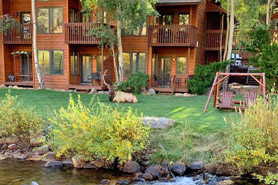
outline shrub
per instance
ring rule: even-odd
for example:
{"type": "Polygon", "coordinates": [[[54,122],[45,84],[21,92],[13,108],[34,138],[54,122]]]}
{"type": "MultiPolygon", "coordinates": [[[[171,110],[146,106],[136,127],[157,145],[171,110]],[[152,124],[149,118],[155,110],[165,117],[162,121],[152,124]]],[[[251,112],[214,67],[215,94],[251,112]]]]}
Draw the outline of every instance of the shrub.
{"type": "Polygon", "coordinates": [[[223,71],[226,67],[226,66],[230,64],[230,61],[225,61],[223,62],[215,62],[209,65],[204,65],[200,66],[200,65],[195,68],[193,78],[188,80],[188,84],[189,90],[191,93],[201,95],[206,93],[208,88],[211,87],[215,76],[216,72],[223,71]]]}
{"type": "Polygon", "coordinates": [[[35,136],[40,133],[41,133],[42,129],[42,119],[31,110],[27,110],[20,101],[18,101],[17,97],[14,97],[9,94],[6,94],[6,97],[2,100],[0,102],[0,133],[7,136],[16,136],[25,144],[29,144],[30,142],[31,137],[35,136]]]}
{"type": "Polygon", "coordinates": [[[262,180],[264,176],[269,183],[271,177],[275,177],[277,180],[276,176],[272,176],[269,170],[273,170],[277,172],[278,155],[278,104],[276,96],[275,98],[270,98],[268,103],[263,100],[264,99],[259,99],[256,105],[253,105],[245,111],[245,114],[241,116],[238,123],[233,125],[233,127],[231,130],[231,135],[229,141],[229,145],[228,150],[225,152],[226,162],[236,164],[239,169],[241,173],[257,173],[257,177],[262,180]]]}
{"type": "Polygon", "coordinates": [[[147,88],[148,84],[149,75],[139,72],[135,74],[133,74],[124,82],[118,87],[118,90],[127,92],[128,91],[129,91],[135,94],[140,94],[142,89],[143,88],[147,88]]]}
{"type": "Polygon", "coordinates": [[[97,103],[92,106],[84,107],[79,96],[77,104],[71,97],[67,109],[62,108],[59,112],[56,112],[54,118],[52,119],[53,127],[50,132],[50,144],[58,156],[64,156],[68,157],[73,156],[79,156],[86,160],[95,159],[100,159],[112,161],[118,159],[121,163],[131,159],[131,155],[144,149],[145,149],[149,142],[148,138],[150,129],[146,126],[143,123],[142,117],[137,115],[138,114],[131,109],[129,109],[125,112],[117,107],[115,108],[101,103],[97,103]]]}

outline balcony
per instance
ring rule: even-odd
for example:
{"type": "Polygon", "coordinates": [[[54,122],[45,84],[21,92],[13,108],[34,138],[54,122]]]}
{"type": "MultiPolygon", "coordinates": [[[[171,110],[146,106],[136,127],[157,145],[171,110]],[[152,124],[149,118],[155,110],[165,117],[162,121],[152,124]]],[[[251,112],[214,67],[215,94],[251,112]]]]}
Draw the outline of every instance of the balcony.
{"type": "Polygon", "coordinates": [[[100,39],[97,38],[91,34],[91,31],[99,26],[98,24],[90,23],[66,23],[65,26],[65,42],[69,44],[84,44],[99,45],[100,43],[100,39]]]}
{"type": "Polygon", "coordinates": [[[30,24],[23,24],[16,28],[10,28],[7,32],[3,34],[3,43],[6,44],[32,44],[32,25],[30,24]]]}
{"type": "Polygon", "coordinates": [[[152,46],[181,46],[192,47],[196,47],[197,41],[197,28],[191,25],[157,25],[153,26],[150,26],[150,42],[152,46]]]}

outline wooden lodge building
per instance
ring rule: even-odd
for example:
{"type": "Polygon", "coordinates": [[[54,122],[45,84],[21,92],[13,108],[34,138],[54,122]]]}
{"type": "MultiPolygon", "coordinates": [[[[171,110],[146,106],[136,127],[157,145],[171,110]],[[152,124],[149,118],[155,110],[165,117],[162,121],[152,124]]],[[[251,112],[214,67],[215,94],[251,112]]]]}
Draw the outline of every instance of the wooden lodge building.
{"type": "MultiPolygon", "coordinates": [[[[187,79],[194,74],[194,69],[197,64],[208,64],[219,59],[221,25],[221,15],[225,14],[225,10],[212,0],[160,0],[155,7],[161,16],[157,18],[150,18],[144,27],[129,35],[122,34],[124,57],[124,66],[125,78],[134,73],[140,71],[148,74],[150,78],[150,87],[161,92],[187,92],[187,79]]],[[[109,78],[113,81],[113,62],[108,50],[104,51],[105,59],[103,63],[99,46],[99,40],[89,34],[92,23],[96,23],[100,20],[108,22],[105,12],[94,12],[90,14],[82,13],[82,8],[79,0],[36,0],[37,22],[37,44],[39,64],[46,87],[52,89],[72,89],[83,90],[95,88],[100,90],[105,88],[100,78],[105,69],[109,69],[109,78]]],[[[36,78],[32,50],[32,31],[31,0],[0,0],[0,15],[8,14],[17,19],[22,24],[20,29],[11,29],[0,37],[0,84],[24,86],[39,88],[36,78]]],[[[224,30],[227,24],[224,23],[224,30]]]]}

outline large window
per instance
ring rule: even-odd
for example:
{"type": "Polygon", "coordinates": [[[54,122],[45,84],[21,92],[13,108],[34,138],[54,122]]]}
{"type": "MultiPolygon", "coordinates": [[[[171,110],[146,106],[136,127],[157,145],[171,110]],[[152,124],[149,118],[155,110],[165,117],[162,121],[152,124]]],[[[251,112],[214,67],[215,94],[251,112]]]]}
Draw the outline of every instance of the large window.
{"type": "Polygon", "coordinates": [[[179,25],[188,25],[190,21],[190,17],[189,14],[179,14],[179,25]]]}
{"type": "Polygon", "coordinates": [[[63,57],[63,51],[61,50],[39,50],[38,52],[39,64],[40,72],[41,70],[42,74],[49,75],[62,75],[63,73],[64,64],[63,57]]]}
{"type": "MultiPolygon", "coordinates": [[[[96,72],[101,73],[102,71],[102,55],[97,55],[97,59],[96,57],[97,61],[97,67],[96,70],[97,68],[96,72]]],[[[103,60],[106,60],[107,58],[108,57],[104,55],[103,58],[104,56],[103,60]]]]}
{"type": "Polygon", "coordinates": [[[145,73],[146,59],[146,53],[125,53],[123,54],[124,62],[124,76],[127,77],[132,74],[139,72],[145,73]]]}
{"type": "Polygon", "coordinates": [[[79,75],[79,53],[75,51],[72,51],[70,57],[71,73],[71,75],[79,75]]]}
{"type": "Polygon", "coordinates": [[[173,23],[173,15],[162,15],[162,25],[172,25],[173,23]]]}
{"type": "Polygon", "coordinates": [[[63,31],[63,9],[61,8],[39,8],[37,12],[38,29],[38,33],[62,33],[63,31]]]}
{"type": "Polygon", "coordinates": [[[187,72],[187,67],[186,69],[187,63],[186,57],[177,57],[176,60],[176,74],[186,74],[187,72]]]}
{"type": "Polygon", "coordinates": [[[136,29],[135,29],[130,32],[129,32],[125,29],[122,30],[122,35],[126,35],[141,36],[145,36],[147,32],[147,26],[145,25],[147,25],[145,22],[144,24],[136,29]]]}

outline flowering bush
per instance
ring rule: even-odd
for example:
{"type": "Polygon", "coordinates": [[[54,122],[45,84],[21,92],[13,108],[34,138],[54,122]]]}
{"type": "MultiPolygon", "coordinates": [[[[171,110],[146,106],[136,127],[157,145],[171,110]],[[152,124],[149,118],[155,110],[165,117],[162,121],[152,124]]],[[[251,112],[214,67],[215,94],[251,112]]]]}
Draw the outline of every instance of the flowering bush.
{"type": "Polygon", "coordinates": [[[81,156],[87,160],[94,159],[101,159],[113,161],[118,158],[121,163],[131,159],[131,155],[146,148],[149,142],[149,134],[150,128],[143,124],[142,116],[138,116],[137,113],[130,109],[126,112],[117,107],[113,108],[102,103],[97,103],[88,107],[83,106],[79,96],[77,103],[71,97],[67,109],[62,108],[59,112],[56,112],[55,117],[51,120],[53,124],[50,134],[50,144],[58,156],[81,156]]]}

